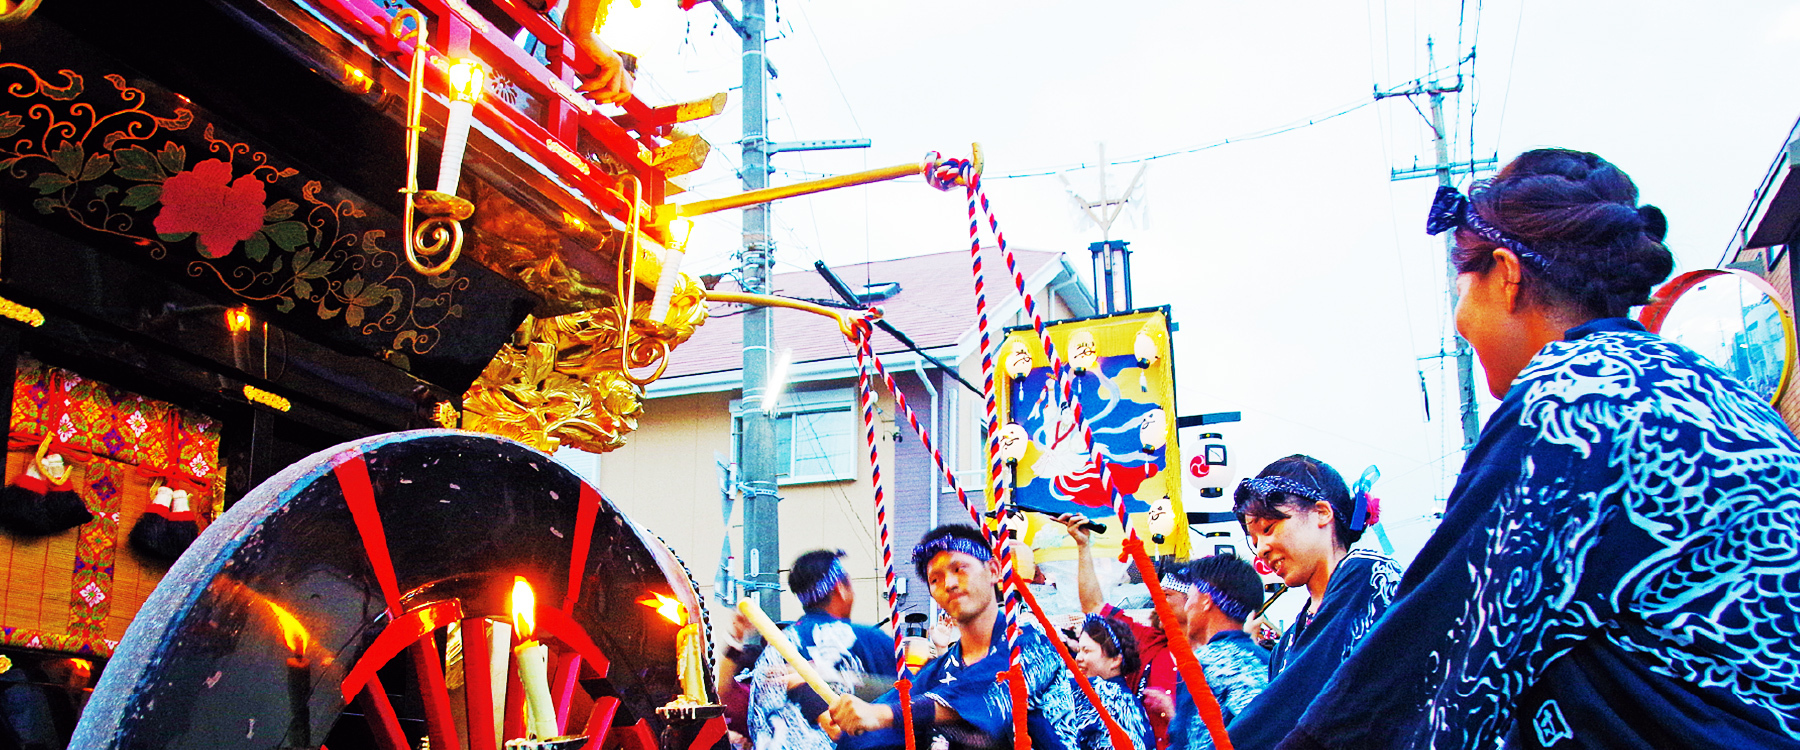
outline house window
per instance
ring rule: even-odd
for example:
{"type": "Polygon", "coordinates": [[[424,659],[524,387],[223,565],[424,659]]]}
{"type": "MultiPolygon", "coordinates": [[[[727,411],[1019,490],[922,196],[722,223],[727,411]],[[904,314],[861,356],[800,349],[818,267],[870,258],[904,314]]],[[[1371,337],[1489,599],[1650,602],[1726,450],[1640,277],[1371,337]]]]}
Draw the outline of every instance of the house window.
{"type": "Polygon", "coordinates": [[[854,478],[855,466],[854,412],[847,409],[805,412],[779,415],[776,427],[777,459],[777,476],[784,483],[849,480],[854,478]]]}
{"type": "MultiPolygon", "coordinates": [[[[799,392],[784,395],[775,415],[776,473],[780,485],[853,480],[857,477],[857,452],[860,446],[853,396],[847,388],[827,391],[799,392]]],[[[744,407],[741,401],[732,402],[735,432],[741,436],[744,407]]]]}

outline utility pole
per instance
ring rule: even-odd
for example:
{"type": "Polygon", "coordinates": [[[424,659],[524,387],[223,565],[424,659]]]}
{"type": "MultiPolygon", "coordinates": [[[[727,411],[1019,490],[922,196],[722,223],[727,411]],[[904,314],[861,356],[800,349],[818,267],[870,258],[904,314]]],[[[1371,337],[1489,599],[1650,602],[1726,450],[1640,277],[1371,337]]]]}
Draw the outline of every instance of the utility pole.
{"type": "MultiPolygon", "coordinates": [[[[742,433],[740,437],[739,461],[744,507],[744,549],[743,588],[772,620],[780,621],[780,562],[776,434],[777,416],[760,408],[767,390],[781,385],[769,382],[773,347],[773,312],[769,307],[751,306],[743,313],[742,388],[742,433]]],[[[767,81],[777,73],[766,57],[765,0],[741,0],[741,19],[733,16],[721,0],[710,1],[742,40],[742,185],[747,192],[768,187],[771,155],[782,152],[866,148],[871,144],[868,139],[784,142],[772,142],[767,139],[767,81]]],[[[740,276],[746,293],[770,294],[774,246],[768,230],[770,204],[760,203],[743,208],[740,276]]]]}
{"type": "MultiPolygon", "coordinates": [[[[1432,69],[1430,83],[1415,82],[1410,88],[1385,92],[1377,89],[1374,94],[1376,101],[1393,97],[1428,96],[1436,162],[1433,167],[1391,170],[1391,180],[1396,181],[1435,175],[1440,186],[1453,186],[1453,175],[1461,173],[1472,174],[1481,169],[1492,169],[1497,162],[1496,158],[1453,163],[1449,154],[1449,141],[1444,124],[1443,105],[1444,94],[1462,91],[1462,80],[1459,72],[1454,86],[1440,85],[1435,68],[1435,58],[1432,41],[1428,39],[1428,66],[1432,69]]],[[[1461,424],[1464,438],[1462,449],[1466,451],[1474,446],[1480,431],[1480,421],[1474,388],[1472,351],[1468,343],[1460,334],[1455,334],[1453,353],[1457,370],[1461,424]]],[[[1452,254],[1455,249],[1454,231],[1445,234],[1446,261],[1448,268],[1448,288],[1453,311],[1459,300],[1455,282],[1457,271],[1452,254]]]]}
{"type": "Polygon", "coordinates": [[[1103,142],[1099,147],[1099,200],[1089,201],[1078,194],[1063,173],[1058,175],[1068,193],[1087,218],[1102,229],[1103,241],[1089,244],[1097,304],[1103,304],[1106,313],[1110,314],[1120,309],[1115,300],[1115,253],[1119,254],[1123,283],[1123,310],[1133,309],[1129,242],[1110,240],[1110,228],[1136,193],[1148,163],[1142,163],[1123,194],[1117,198],[1109,197],[1107,185],[1105,147],[1103,142]]]}

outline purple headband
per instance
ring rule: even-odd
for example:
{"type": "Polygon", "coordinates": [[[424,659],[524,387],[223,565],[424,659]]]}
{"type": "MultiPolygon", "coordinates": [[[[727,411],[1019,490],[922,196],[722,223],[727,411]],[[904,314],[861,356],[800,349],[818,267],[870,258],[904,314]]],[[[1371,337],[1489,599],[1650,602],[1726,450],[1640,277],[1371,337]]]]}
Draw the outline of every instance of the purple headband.
{"type": "Polygon", "coordinates": [[[806,590],[793,592],[803,605],[809,607],[828,598],[840,582],[848,580],[848,576],[841,564],[841,552],[839,558],[834,558],[828,568],[815,584],[806,590]]]}
{"type": "MultiPolygon", "coordinates": [[[[1550,264],[1548,259],[1525,246],[1521,241],[1511,237],[1485,221],[1474,207],[1470,198],[1450,186],[1439,186],[1427,217],[1426,230],[1428,235],[1435,235],[1460,227],[1468,230],[1483,239],[1510,249],[1523,260],[1529,262],[1541,272],[1547,270],[1550,264]]],[[[1481,181],[1472,186],[1471,193],[1484,189],[1488,183],[1481,181]]]]}
{"type": "Polygon", "coordinates": [[[1108,636],[1112,650],[1116,653],[1122,652],[1119,636],[1111,619],[1111,618],[1093,614],[1088,614],[1085,621],[1099,621],[1102,625],[1108,636]]]}
{"type": "Polygon", "coordinates": [[[924,569],[937,554],[945,552],[957,552],[969,555],[983,562],[993,560],[993,552],[983,544],[956,535],[945,535],[915,546],[912,555],[912,561],[915,568],[924,569]]]}

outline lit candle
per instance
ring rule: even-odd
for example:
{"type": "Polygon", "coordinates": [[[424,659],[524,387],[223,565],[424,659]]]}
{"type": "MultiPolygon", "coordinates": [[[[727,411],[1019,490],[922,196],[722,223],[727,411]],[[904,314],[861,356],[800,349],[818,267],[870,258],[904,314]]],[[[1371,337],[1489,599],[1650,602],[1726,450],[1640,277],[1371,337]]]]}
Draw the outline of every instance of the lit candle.
{"type": "Polygon", "coordinates": [[[448,105],[449,117],[446,124],[443,152],[438,175],[437,191],[451,195],[457,194],[461,165],[471,124],[474,105],[480,100],[484,88],[485,72],[478,63],[467,60],[458,60],[450,66],[449,75],[451,99],[448,105]]]}
{"type": "Polygon", "coordinates": [[[671,305],[671,297],[674,285],[679,277],[679,271],[685,256],[685,249],[694,228],[694,220],[683,218],[675,221],[671,227],[672,231],[679,231],[681,236],[678,242],[674,242],[665,252],[662,259],[662,267],[649,316],[650,321],[664,323],[671,305]]]}
{"type": "Polygon", "coordinates": [[[694,703],[707,703],[704,663],[699,624],[688,617],[686,608],[679,600],[651,591],[654,598],[639,600],[640,604],[653,608],[668,621],[678,626],[677,640],[678,654],[677,663],[678,675],[683,689],[682,695],[694,703]]]}
{"type": "Polygon", "coordinates": [[[548,647],[533,639],[535,623],[535,600],[532,590],[523,577],[516,577],[512,597],[512,607],[516,629],[521,642],[513,650],[525,696],[528,730],[536,739],[545,740],[557,736],[555,712],[548,683],[548,647]]]}
{"type": "Polygon", "coordinates": [[[308,632],[295,616],[273,601],[265,601],[276,621],[284,642],[293,655],[286,660],[291,712],[288,740],[298,747],[309,747],[311,736],[310,705],[311,685],[310,662],[306,655],[309,638],[308,632]]]}

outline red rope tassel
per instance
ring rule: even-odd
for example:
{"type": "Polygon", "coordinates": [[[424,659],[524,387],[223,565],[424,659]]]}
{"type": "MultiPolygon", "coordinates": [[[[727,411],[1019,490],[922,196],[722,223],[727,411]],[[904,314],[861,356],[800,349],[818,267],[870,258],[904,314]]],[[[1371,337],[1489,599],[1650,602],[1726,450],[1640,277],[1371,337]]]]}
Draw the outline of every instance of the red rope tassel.
{"type": "Polygon", "coordinates": [[[900,704],[899,711],[901,715],[906,750],[916,750],[915,727],[911,708],[912,702],[912,684],[909,678],[902,676],[896,683],[900,704]]]}
{"type": "MultiPolygon", "coordinates": [[[[1231,750],[1232,746],[1226,731],[1222,712],[1206,681],[1204,674],[1185,632],[1179,629],[1165,629],[1180,674],[1212,738],[1214,747],[1220,750],[1231,750]]],[[[1160,621],[1164,623],[1176,622],[1173,609],[1167,599],[1142,540],[1134,535],[1123,542],[1122,547],[1133,559],[1151,595],[1160,621]]]]}
{"type": "Polygon", "coordinates": [[[1027,692],[1022,667],[1016,666],[1012,669],[1001,672],[999,677],[1008,683],[1013,710],[1013,722],[1014,726],[1013,745],[1014,750],[1031,750],[1031,741],[1028,729],[1028,707],[1027,692]]]}

